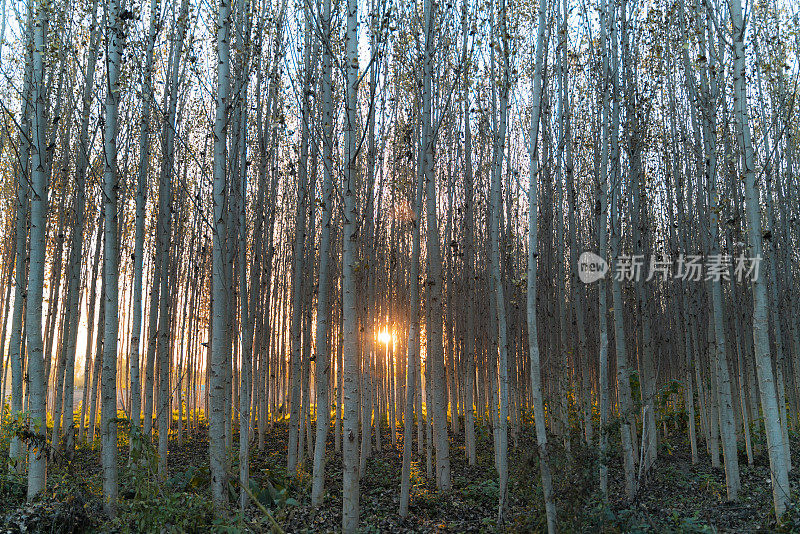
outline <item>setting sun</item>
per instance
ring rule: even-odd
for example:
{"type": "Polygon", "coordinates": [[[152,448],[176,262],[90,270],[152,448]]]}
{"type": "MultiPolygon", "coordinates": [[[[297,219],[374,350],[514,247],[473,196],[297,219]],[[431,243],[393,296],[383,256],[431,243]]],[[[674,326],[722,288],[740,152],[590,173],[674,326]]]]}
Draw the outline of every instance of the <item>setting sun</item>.
{"type": "Polygon", "coordinates": [[[390,332],[387,330],[383,330],[378,334],[378,338],[380,342],[388,345],[392,340],[392,336],[390,332]]]}

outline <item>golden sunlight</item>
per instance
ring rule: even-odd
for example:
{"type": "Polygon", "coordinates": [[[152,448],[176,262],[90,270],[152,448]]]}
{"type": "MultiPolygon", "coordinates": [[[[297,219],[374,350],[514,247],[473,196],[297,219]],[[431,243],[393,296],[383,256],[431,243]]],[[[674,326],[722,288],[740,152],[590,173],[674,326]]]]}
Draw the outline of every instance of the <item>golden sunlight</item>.
{"type": "Polygon", "coordinates": [[[378,338],[381,343],[387,344],[387,345],[391,343],[392,339],[392,334],[387,330],[385,329],[378,334],[378,338]]]}

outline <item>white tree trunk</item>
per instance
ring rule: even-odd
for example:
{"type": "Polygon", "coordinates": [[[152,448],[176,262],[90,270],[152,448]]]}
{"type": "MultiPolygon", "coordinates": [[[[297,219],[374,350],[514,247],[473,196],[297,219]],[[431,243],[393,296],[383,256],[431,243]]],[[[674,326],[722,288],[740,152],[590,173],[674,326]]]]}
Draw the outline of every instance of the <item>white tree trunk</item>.
{"type": "MultiPolygon", "coordinates": [[[[790,492],[785,448],[770,353],[768,322],[768,303],[765,277],[762,272],[759,277],[752,281],[753,299],[753,333],[757,373],[769,455],[774,507],[776,516],[779,520],[786,508],[790,492]]],[[[729,0],[734,44],[734,110],[737,131],[744,153],[742,159],[745,187],[746,215],[750,258],[759,258],[763,257],[759,194],[753,164],[753,149],[751,138],[746,90],[744,41],[745,27],[740,0],[729,0]]]]}
{"type": "Polygon", "coordinates": [[[347,0],[346,9],[347,22],[345,38],[346,63],[345,142],[344,150],[345,166],[344,181],[342,189],[343,201],[342,301],[343,373],[343,497],[342,534],[353,534],[357,532],[359,519],[358,426],[358,343],[355,275],[357,238],[356,234],[358,210],[356,204],[358,166],[357,97],[357,83],[359,67],[358,40],[358,0],[347,0]]]}
{"type": "Polygon", "coordinates": [[[209,422],[209,447],[212,497],[217,513],[221,513],[227,503],[225,437],[225,366],[230,364],[230,348],[225,330],[227,325],[225,300],[227,296],[227,291],[224,262],[226,255],[225,195],[226,173],[226,152],[230,75],[230,52],[231,0],[220,0],[216,31],[218,61],[216,111],[214,126],[213,208],[213,243],[211,351],[211,366],[209,392],[210,415],[209,422]]]}
{"type": "Polygon", "coordinates": [[[301,112],[302,116],[300,157],[298,164],[299,169],[297,181],[297,200],[294,235],[292,283],[291,350],[291,375],[289,431],[287,462],[287,469],[292,474],[297,468],[302,451],[300,445],[300,433],[303,429],[301,424],[302,370],[303,338],[302,331],[304,294],[303,289],[305,275],[304,271],[308,188],[307,158],[308,154],[308,124],[309,116],[308,93],[310,81],[311,50],[310,43],[311,24],[310,15],[306,9],[307,16],[304,55],[305,71],[301,112]]]}
{"type": "Polygon", "coordinates": [[[331,24],[331,0],[323,0],[322,17],[320,21],[322,26],[323,53],[321,93],[322,101],[323,172],[321,233],[319,249],[319,268],[317,308],[315,384],[317,393],[316,414],[316,432],[313,462],[312,505],[320,506],[324,494],[326,441],[330,422],[330,406],[328,387],[330,363],[329,328],[331,311],[330,302],[330,247],[333,201],[332,191],[334,162],[333,157],[333,146],[332,57],[330,45],[332,35],[331,24]]]}
{"type": "Polygon", "coordinates": [[[553,497],[552,477],[550,469],[545,415],[542,390],[536,302],[537,288],[538,232],[538,200],[539,164],[538,139],[543,87],[545,52],[547,0],[541,0],[539,6],[534,71],[534,85],[532,99],[530,148],[530,183],[528,195],[529,207],[529,241],[527,275],[527,308],[528,342],[530,354],[530,376],[536,434],[539,455],[541,479],[549,534],[557,533],[557,520],[555,503],[553,497]]]}
{"type": "MultiPolygon", "coordinates": [[[[502,525],[505,519],[508,495],[508,333],[504,290],[500,260],[500,221],[502,209],[501,179],[504,159],[509,88],[510,84],[510,52],[509,48],[505,1],[501,0],[498,12],[500,41],[499,46],[501,62],[499,123],[494,140],[494,166],[492,170],[490,200],[491,205],[490,230],[490,267],[491,283],[490,290],[494,295],[497,324],[498,389],[499,401],[498,423],[495,429],[496,453],[500,492],[498,510],[498,524],[502,525]]],[[[492,411],[496,410],[498,405],[493,398],[492,411]]],[[[493,330],[495,317],[491,317],[493,330]]]]}
{"type": "MultiPolygon", "coordinates": [[[[413,416],[415,396],[421,395],[417,388],[417,374],[419,370],[420,349],[419,322],[420,309],[419,302],[420,239],[424,173],[421,169],[417,169],[416,191],[414,199],[414,211],[410,275],[410,292],[409,329],[407,349],[406,390],[406,399],[404,417],[403,457],[401,472],[401,487],[399,515],[403,518],[407,517],[409,508],[411,477],[411,461],[413,449],[412,439],[413,429],[413,416]]],[[[422,413],[418,410],[417,418],[422,420],[422,413]]]]}
{"type": "Polygon", "coordinates": [[[34,441],[29,448],[29,460],[27,497],[30,502],[44,489],[46,480],[46,386],[44,364],[44,350],[42,332],[42,308],[46,245],[46,222],[48,206],[47,159],[47,147],[45,115],[47,109],[44,78],[45,65],[44,58],[47,48],[48,16],[48,3],[36,2],[33,9],[35,14],[34,29],[34,43],[32,55],[32,96],[33,108],[31,134],[33,139],[31,145],[31,169],[30,248],[25,329],[27,340],[28,362],[30,429],[34,436],[34,441]]]}
{"type": "Polygon", "coordinates": [[[433,427],[436,457],[436,479],[438,488],[447,492],[451,487],[448,428],[447,423],[447,401],[445,391],[444,351],[443,346],[443,307],[442,296],[443,290],[442,269],[437,210],[436,185],[436,175],[434,169],[435,137],[432,121],[432,89],[434,42],[433,0],[424,0],[424,20],[425,48],[423,62],[422,125],[422,163],[426,181],[427,267],[427,292],[429,307],[427,333],[427,361],[430,366],[432,402],[433,427]]]}
{"type": "MultiPolygon", "coordinates": [[[[623,304],[620,278],[614,276],[612,282],[612,294],[617,372],[618,404],[619,409],[626,496],[631,500],[636,492],[634,443],[631,428],[632,405],[623,312],[623,304]]],[[[613,101],[610,136],[611,154],[611,167],[608,179],[611,193],[610,205],[611,213],[611,233],[610,240],[612,261],[615,263],[621,252],[621,234],[622,226],[620,210],[622,183],[620,168],[619,130],[620,112],[618,81],[619,77],[618,62],[618,45],[616,15],[616,10],[613,6],[608,16],[611,38],[611,46],[608,51],[612,58],[612,67],[610,73],[610,89],[613,101]]]]}
{"type": "Polygon", "coordinates": [[[107,36],[108,55],[106,60],[108,88],[105,105],[103,198],[105,215],[104,236],[105,245],[104,250],[103,276],[105,317],[103,348],[101,427],[104,507],[108,516],[115,517],[118,491],[117,472],[117,405],[116,378],[119,317],[118,310],[118,275],[119,251],[117,214],[118,181],[117,158],[118,109],[120,98],[119,78],[125,41],[123,11],[120,0],[112,0],[107,6],[107,18],[110,24],[107,36]]]}
{"type": "MultiPolygon", "coordinates": [[[[142,109],[139,145],[139,162],[136,194],[134,252],[133,311],[130,351],[131,426],[138,429],[141,423],[141,385],[139,363],[140,343],[142,328],[142,282],[144,266],[145,212],[150,151],[150,119],[153,95],[152,81],[155,43],[156,41],[159,0],[150,0],[150,18],[144,68],[144,77],[142,85],[142,109]]],[[[130,440],[131,448],[134,442],[130,440]]]]}
{"type": "MultiPolygon", "coordinates": [[[[81,264],[83,253],[83,237],[85,222],[85,181],[90,155],[88,130],[94,86],[94,79],[99,48],[100,29],[96,26],[98,1],[94,0],[92,7],[92,25],[93,29],[90,40],[93,45],[90,49],[89,58],[84,80],[83,95],[83,107],[78,143],[78,161],[76,167],[76,196],[75,221],[73,227],[73,243],[70,258],[70,277],[67,302],[68,308],[66,319],[70,325],[67,335],[66,346],[64,394],[63,425],[67,438],[67,454],[71,458],[74,451],[74,429],[73,406],[74,370],[77,339],[80,317],[81,264]]],[[[53,446],[57,445],[57,434],[54,429],[53,446]]],[[[56,414],[54,426],[60,415],[56,414]]]]}

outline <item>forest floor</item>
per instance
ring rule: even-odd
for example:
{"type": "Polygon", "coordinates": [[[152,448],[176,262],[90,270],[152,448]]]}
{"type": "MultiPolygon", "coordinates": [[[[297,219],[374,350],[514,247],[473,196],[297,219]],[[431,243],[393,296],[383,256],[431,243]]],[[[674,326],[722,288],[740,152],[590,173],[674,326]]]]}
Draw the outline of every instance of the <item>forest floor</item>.
{"type": "MultiPolygon", "coordinates": [[[[251,506],[244,516],[233,511],[226,519],[214,519],[209,498],[207,435],[202,433],[170,445],[168,478],[161,482],[156,475],[157,457],[151,446],[142,440],[133,440],[141,461],[129,466],[127,433],[120,433],[120,501],[118,518],[111,520],[102,512],[102,484],[98,450],[80,446],[72,463],[60,458],[49,465],[47,494],[35,503],[24,503],[25,479],[5,473],[0,478],[0,532],[269,532],[274,524],[261,508],[251,506]]],[[[791,506],[780,529],[773,518],[767,458],[762,444],[753,466],[748,466],[743,449],[740,453],[742,489],[738,502],[726,502],[724,471],[710,466],[709,456],[702,454],[698,464],[692,465],[686,438],[677,432],[661,440],[657,462],[633,501],[624,500],[622,468],[618,453],[609,458],[610,500],[604,505],[597,488],[597,455],[574,441],[570,453],[559,443],[553,443],[552,462],[560,526],[563,532],[800,532],[800,507],[791,506]]],[[[509,520],[500,527],[496,522],[499,489],[493,463],[492,440],[487,428],[478,428],[478,465],[469,467],[464,455],[462,435],[450,445],[453,490],[442,495],[426,477],[425,457],[415,457],[412,466],[412,486],[409,517],[402,521],[398,515],[402,450],[400,433],[395,447],[383,433],[383,448],[370,459],[360,485],[360,523],[362,533],[451,532],[543,532],[546,526],[539,482],[538,462],[532,429],[521,432],[515,445],[511,439],[509,502],[509,520]]],[[[285,468],[287,427],[283,422],[270,429],[263,452],[253,447],[251,465],[251,490],[285,532],[338,532],[341,519],[341,454],[336,454],[330,437],[326,467],[326,502],[317,510],[310,505],[311,470],[307,459],[300,475],[288,478],[285,468]]],[[[794,494],[800,485],[797,468],[790,477],[794,494]]],[[[794,458],[800,454],[800,439],[792,438],[794,458]]],[[[234,481],[230,487],[231,497],[239,493],[234,481]]],[[[232,456],[232,472],[237,472],[236,459],[232,456]]]]}

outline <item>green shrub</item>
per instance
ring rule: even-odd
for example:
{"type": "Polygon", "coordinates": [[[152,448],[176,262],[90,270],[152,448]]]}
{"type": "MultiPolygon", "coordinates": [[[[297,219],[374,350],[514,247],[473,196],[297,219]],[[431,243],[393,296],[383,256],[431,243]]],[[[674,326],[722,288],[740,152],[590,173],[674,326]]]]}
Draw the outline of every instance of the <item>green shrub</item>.
{"type": "Polygon", "coordinates": [[[177,492],[159,496],[154,496],[144,499],[136,499],[121,502],[117,522],[117,526],[121,532],[158,532],[181,533],[202,532],[207,531],[214,518],[212,505],[208,499],[190,492],[177,492]]]}

